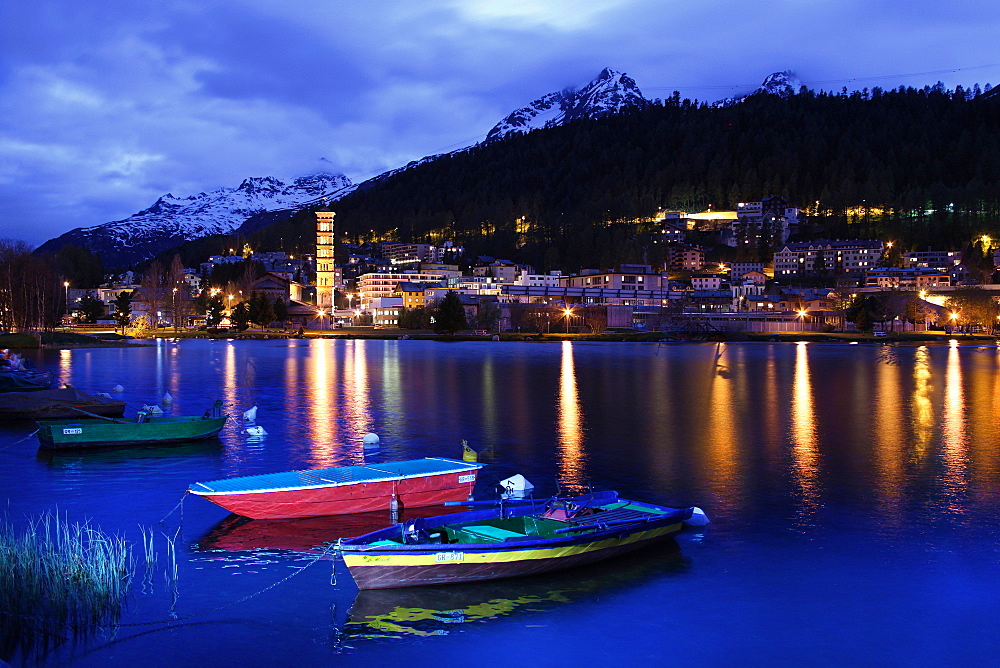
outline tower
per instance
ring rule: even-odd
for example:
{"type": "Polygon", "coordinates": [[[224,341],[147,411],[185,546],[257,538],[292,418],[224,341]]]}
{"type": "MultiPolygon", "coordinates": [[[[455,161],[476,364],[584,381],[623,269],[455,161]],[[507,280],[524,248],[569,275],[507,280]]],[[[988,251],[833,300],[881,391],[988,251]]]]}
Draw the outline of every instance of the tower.
{"type": "Polygon", "coordinates": [[[315,211],[316,222],[316,306],[321,309],[332,309],[335,283],[334,252],[334,225],[333,221],[335,214],[324,206],[315,211]]]}

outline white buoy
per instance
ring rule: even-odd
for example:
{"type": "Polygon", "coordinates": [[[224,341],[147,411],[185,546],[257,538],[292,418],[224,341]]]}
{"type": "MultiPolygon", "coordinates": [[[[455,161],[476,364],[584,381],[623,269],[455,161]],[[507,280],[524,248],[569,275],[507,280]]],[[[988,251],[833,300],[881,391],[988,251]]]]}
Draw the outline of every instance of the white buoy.
{"type": "Polygon", "coordinates": [[[249,423],[253,423],[256,421],[257,407],[255,404],[252,408],[243,413],[243,418],[244,422],[249,423]]]}
{"type": "Polygon", "coordinates": [[[506,494],[512,496],[521,496],[532,491],[534,487],[522,474],[516,474],[515,475],[500,481],[500,485],[506,490],[506,494]]]}
{"type": "Polygon", "coordinates": [[[121,393],[125,390],[124,389],[119,383],[112,388],[113,393],[121,393]]]}
{"type": "Polygon", "coordinates": [[[695,507],[692,510],[692,516],[687,520],[684,523],[690,526],[705,526],[711,522],[702,509],[695,507]]]}
{"type": "Polygon", "coordinates": [[[371,449],[380,447],[380,439],[377,434],[373,433],[367,433],[363,438],[364,448],[371,449]]]}
{"type": "Polygon", "coordinates": [[[168,406],[172,405],[173,401],[173,397],[168,392],[163,395],[162,401],[163,405],[168,406]]]}
{"type": "Polygon", "coordinates": [[[144,405],[142,409],[144,411],[150,415],[162,415],[163,411],[160,406],[156,405],[144,405]]]}
{"type": "Polygon", "coordinates": [[[262,437],[267,435],[267,433],[263,427],[259,426],[248,426],[245,430],[246,433],[251,436],[262,437]]]}
{"type": "Polygon", "coordinates": [[[101,398],[110,399],[112,398],[111,394],[99,392],[95,395],[101,398]]]}

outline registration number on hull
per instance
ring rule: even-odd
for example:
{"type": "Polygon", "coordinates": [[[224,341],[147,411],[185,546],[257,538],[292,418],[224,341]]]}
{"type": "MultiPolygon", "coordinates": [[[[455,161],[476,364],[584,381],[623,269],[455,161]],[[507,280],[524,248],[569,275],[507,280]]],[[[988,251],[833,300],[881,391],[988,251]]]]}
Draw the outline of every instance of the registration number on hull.
{"type": "Polygon", "coordinates": [[[63,435],[77,435],[82,434],[82,428],[64,428],[62,431],[63,435]]]}
{"type": "Polygon", "coordinates": [[[454,552],[449,552],[435,553],[435,563],[456,562],[464,561],[464,553],[452,551],[454,552]]]}
{"type": "Polygon", "coordinates": [[[458,479],[458,483],[465,483],[474,482],[477,476],[473,474],[469,474],[467,475],[460,475],[458,479]]]}

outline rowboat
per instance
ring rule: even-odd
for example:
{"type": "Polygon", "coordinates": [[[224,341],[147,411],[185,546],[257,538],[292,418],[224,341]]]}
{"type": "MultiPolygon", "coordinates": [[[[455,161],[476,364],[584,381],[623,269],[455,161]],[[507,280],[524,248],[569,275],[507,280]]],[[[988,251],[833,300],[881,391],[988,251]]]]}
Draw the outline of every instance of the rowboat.
{"type": "Polygon", "coordinates": [[[0,369],[0,393],[15,392],[25,392],[45,390],[50,387],[52,380],[52,372],[38,372],[19,369],[15,370],[9,369],[0,369]]]}
{"type": "Polygon", "coordinates": [[[71,386],[57,389],[42,389],[25,392],[8,392],[0,393],[0,420],[15,419],[51,420],[93,417],[121,417],[124,413],[126,405],[124,401],[88,394],[71,386]]]}
{"type": "Polygon", "coordinates": [[[360,590],[474,582],[537,574],[608,559],[675,535],[686,524],[704,524],[708,520],[698,508],[677,509],[619,498],[617,492],[607,491],[567,499],[531,500],[399,523],[359,537],[339,540],[335,547],[360,590]]]}
{"type": "Polygon", "coordinates": [[[215,407],[202,416],[153,416],[141,411],[134,422],[109,418],[94,421],[66,420],[38,421],[38,438],[44,448],[86,448],[116,446],[156,445],[187,442],[212,438],[218,435],[228,419],[220,410],[221,402],[216,402],[215,407]]]}
{"type": "Polygon", "coordinates": [[[399,508],[413,508],[467,500],[471,495],[481,464],[445,458],[425,458],[397,462],[290,471],[194,483],[188,488],[190,493],[204,497],[231,512],[253,519],[282,519],[369,512],[388,509],[394,499],[399,508]]]}

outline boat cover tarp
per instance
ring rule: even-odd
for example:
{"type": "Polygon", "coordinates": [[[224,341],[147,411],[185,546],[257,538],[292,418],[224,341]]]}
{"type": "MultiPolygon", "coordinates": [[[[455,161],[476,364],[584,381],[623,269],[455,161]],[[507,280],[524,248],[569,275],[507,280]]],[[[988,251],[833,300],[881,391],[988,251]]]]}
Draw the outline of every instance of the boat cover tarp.
{"type": "Polygon", "coordinates": [[[0,372],[0,393],[34,391],[44,390],[49,387],[52,378],[46,374],[40,374],[20,372],[0,372]]]}
{"type": "Polygon", "coordinates": [[[436,475],[450,472],[480,469],[483,465],[444,458],[426,458],[378,464],[346,466],[320,469],[281,472],[195,483],[191,491],[202,493],[210,492],[225,493],[275,489],[322,487],[380,480],[436,475]]]}
{"type": "Polygon", "coordinates": [[[68,405],[78,407],[86,410],[88,406],[121,404],[124,410],[124,402],[114,400],[89,394],[73,387],[24,392],[0,393],[0,415],[10,413],[25,413],[48,409],[64,407],[68,405]]]}

